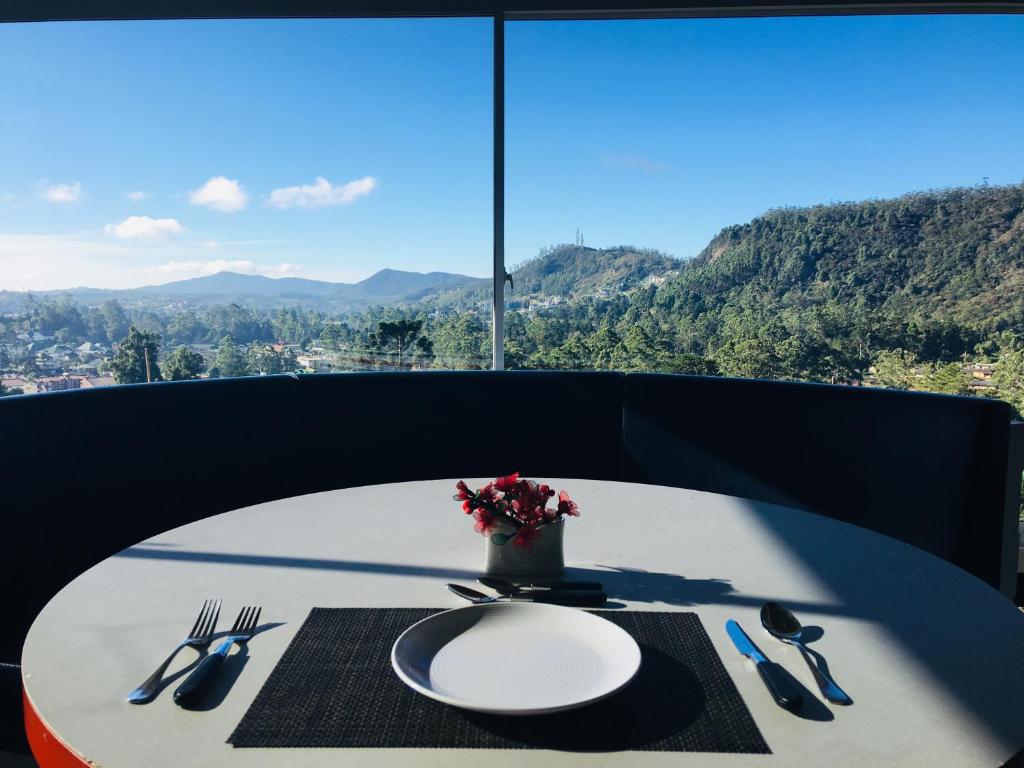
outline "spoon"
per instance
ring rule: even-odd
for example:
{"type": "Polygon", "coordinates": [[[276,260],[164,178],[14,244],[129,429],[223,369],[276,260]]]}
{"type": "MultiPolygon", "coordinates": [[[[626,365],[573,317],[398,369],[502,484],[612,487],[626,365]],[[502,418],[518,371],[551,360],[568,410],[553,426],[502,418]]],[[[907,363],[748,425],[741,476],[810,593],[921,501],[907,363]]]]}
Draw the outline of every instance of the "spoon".
{"type": "Polygon", "coordinates": [[[827,700],[833,703],[847,705],[852,703],[852,699],[817,665],[807,649],[801,641],[803,627],[792,613],[777,603],[769,602],[763,605],[760,615],[762,625],[768,633],[780,640],[798,648],[808,664],[821,691],[827,700]]]}

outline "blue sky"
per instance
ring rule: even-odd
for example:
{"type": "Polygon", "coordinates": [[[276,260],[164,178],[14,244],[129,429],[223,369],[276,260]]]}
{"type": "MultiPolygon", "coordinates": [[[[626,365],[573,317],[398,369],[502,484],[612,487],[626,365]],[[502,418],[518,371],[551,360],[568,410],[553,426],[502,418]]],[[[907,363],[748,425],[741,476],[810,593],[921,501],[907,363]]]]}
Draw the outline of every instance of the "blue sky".
{"type": "MultiPolygon", "coordinates": [[[[0,25],[0,288],[125,287],[197,276],[221,269],[353,281],[384,267],[487,275],[490,267],[491,22],[489,20],[149,22],[0,25]]],[[[507,262],[514,265],[553,243],[571,241],[579,225],[589,246],[630,243],[691,257],[723,226],[748,220],[772,207],[889,196],[925,188],[1024,181],[1024,17],[913,17],[510,23],[507,28],[507,262]]]]}

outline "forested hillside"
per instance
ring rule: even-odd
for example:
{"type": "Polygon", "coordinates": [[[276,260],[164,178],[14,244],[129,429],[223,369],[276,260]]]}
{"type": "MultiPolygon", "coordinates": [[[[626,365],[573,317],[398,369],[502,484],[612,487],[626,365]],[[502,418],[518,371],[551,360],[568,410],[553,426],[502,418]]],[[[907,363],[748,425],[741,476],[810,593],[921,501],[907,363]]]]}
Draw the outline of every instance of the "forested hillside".
{"type": "Polygon", "coordinates": [[[672,313],[691,315],[728,304],[778,303],[784,307],[839,302],[904,320],[949,321],[982,333],[1022,327],[1024,312],[1024,273],[1024,185],[918,193],[891,200],[775,210],[744,225],[732,226],[722,231],[679,278],[663,291],[658,302],[672,313]]]}
{"type": "Polygon", "coordinates": [[[868,379],[887,385],[965,393],[972,382],[953,369],[965,360],[995,360],[1020,348],[1024,322],[1024,185],[915,193],[895,199],[774,210],[746,224],[727,227],[700,254],[659,286],[642,287],[621,298],[591,299],[531,317],[509,318],[508,327],[513,362],[525,366],[584,366],[712,372],[742,376],[847,382],[868,379]]]}

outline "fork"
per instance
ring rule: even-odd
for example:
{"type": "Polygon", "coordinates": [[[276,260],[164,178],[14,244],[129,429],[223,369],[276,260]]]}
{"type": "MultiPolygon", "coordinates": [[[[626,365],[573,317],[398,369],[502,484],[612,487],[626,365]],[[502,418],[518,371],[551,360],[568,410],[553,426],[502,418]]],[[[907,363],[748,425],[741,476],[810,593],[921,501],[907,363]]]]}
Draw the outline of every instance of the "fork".
{"type": "Polygon", "coordinates": [[[163,675],[172,660],[183,647],[189,646],[199,648],[210,644],[216,625],[221,604],[221,600],[207,599],[204,604],[192,628],[185,639],[181,641],[175,649],[150,677],[128,695],[127,701],[136,704],[146,703],[152,700],[159,690],[163,675]]]}
{"type": "Polygon", "coordinates": [[[254,635],[262,608],[248,605],[241,610],[226,638],[213,653],[207,656],[174,692],[173,699],[179,705],[186,706],[195,701],[210,679],[212,679],[223,664],[232,646],[236,643],[245,643],[254,635]]]}

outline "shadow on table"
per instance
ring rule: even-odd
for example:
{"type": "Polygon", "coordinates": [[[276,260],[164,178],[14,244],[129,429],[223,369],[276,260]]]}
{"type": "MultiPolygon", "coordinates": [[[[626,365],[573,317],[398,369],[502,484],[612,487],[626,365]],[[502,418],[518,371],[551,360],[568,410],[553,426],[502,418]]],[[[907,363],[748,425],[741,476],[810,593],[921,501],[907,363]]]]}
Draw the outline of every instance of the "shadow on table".
{"type": "Polygon", "coordinates": [[[737,591],[728,579],[693,579],[681,575],[621,566],[601,565],[593,568],[581,567],[566,567],[565,580],[584,580],[601,582],[610,600],[624,600],[636,603],[660,603],[676,606],[694,606],[712,604],[760,608],[765,602],[774,601],[781,602],[794,611],[809,610],[821,613],[847,615],[849,611],[843,606],[792,600],[785,596],[747,594],[737,591]]]}
{"type": "MultiPolygon", "coordinates": [[[[235,652],[228,655],[219,671],[212,677],[204,694],[195,702],[185,708],[197,711],[209,711],[218,707],[225,699],[246,666],[249,658],[249,643],[260,634],[285,624],[285,622],[271,622],[258,626],[249,641],[237,644],[235,652]]],[[[190,670],[209,653],[205,651],[194,663],[165,681],[161,688],[167,687],[171,682],[190,670]]],[[[213,634],[214,646],[218,640],[230,635],[230,630],[213,634]]]]}
{"type": "Polygon", "coordinates": [[[126,558],[226,564],[233,565],[259,566],[402,575],[450,580],[475,580],[481,572],[462,569],[333,559],[209,552],[176,549],[174,544],[158,544],[142,543],[118,552],[114,557],[126,558]]]}
{"type": "Polygon", "coordinates": [[[247,644],[238,645],[238,650],[227,657],[217,674],[210,680],[204,693],[200,698],[185,708],[196,711],[209,711],[217,708],[224,700],[248,663],[249,655],[247,644]]]}
{"type": "Polygon", "coordinates": [[[620,692],[605,700],[577,710],[536,716],[511,717],[466,711],[459,712],[469,722],[500,737],[532,747],[573,752],[601,752],[658,748],[659,744],[690,738],[686,733],[700,718],[706,708],[706,696],[698,678],[688,667],[659,650],[641,643],[643,663],[636,679],[620,692]],[[651,690],[670,690],[680,692],[671,698],[651,696],[651,690]]]}

